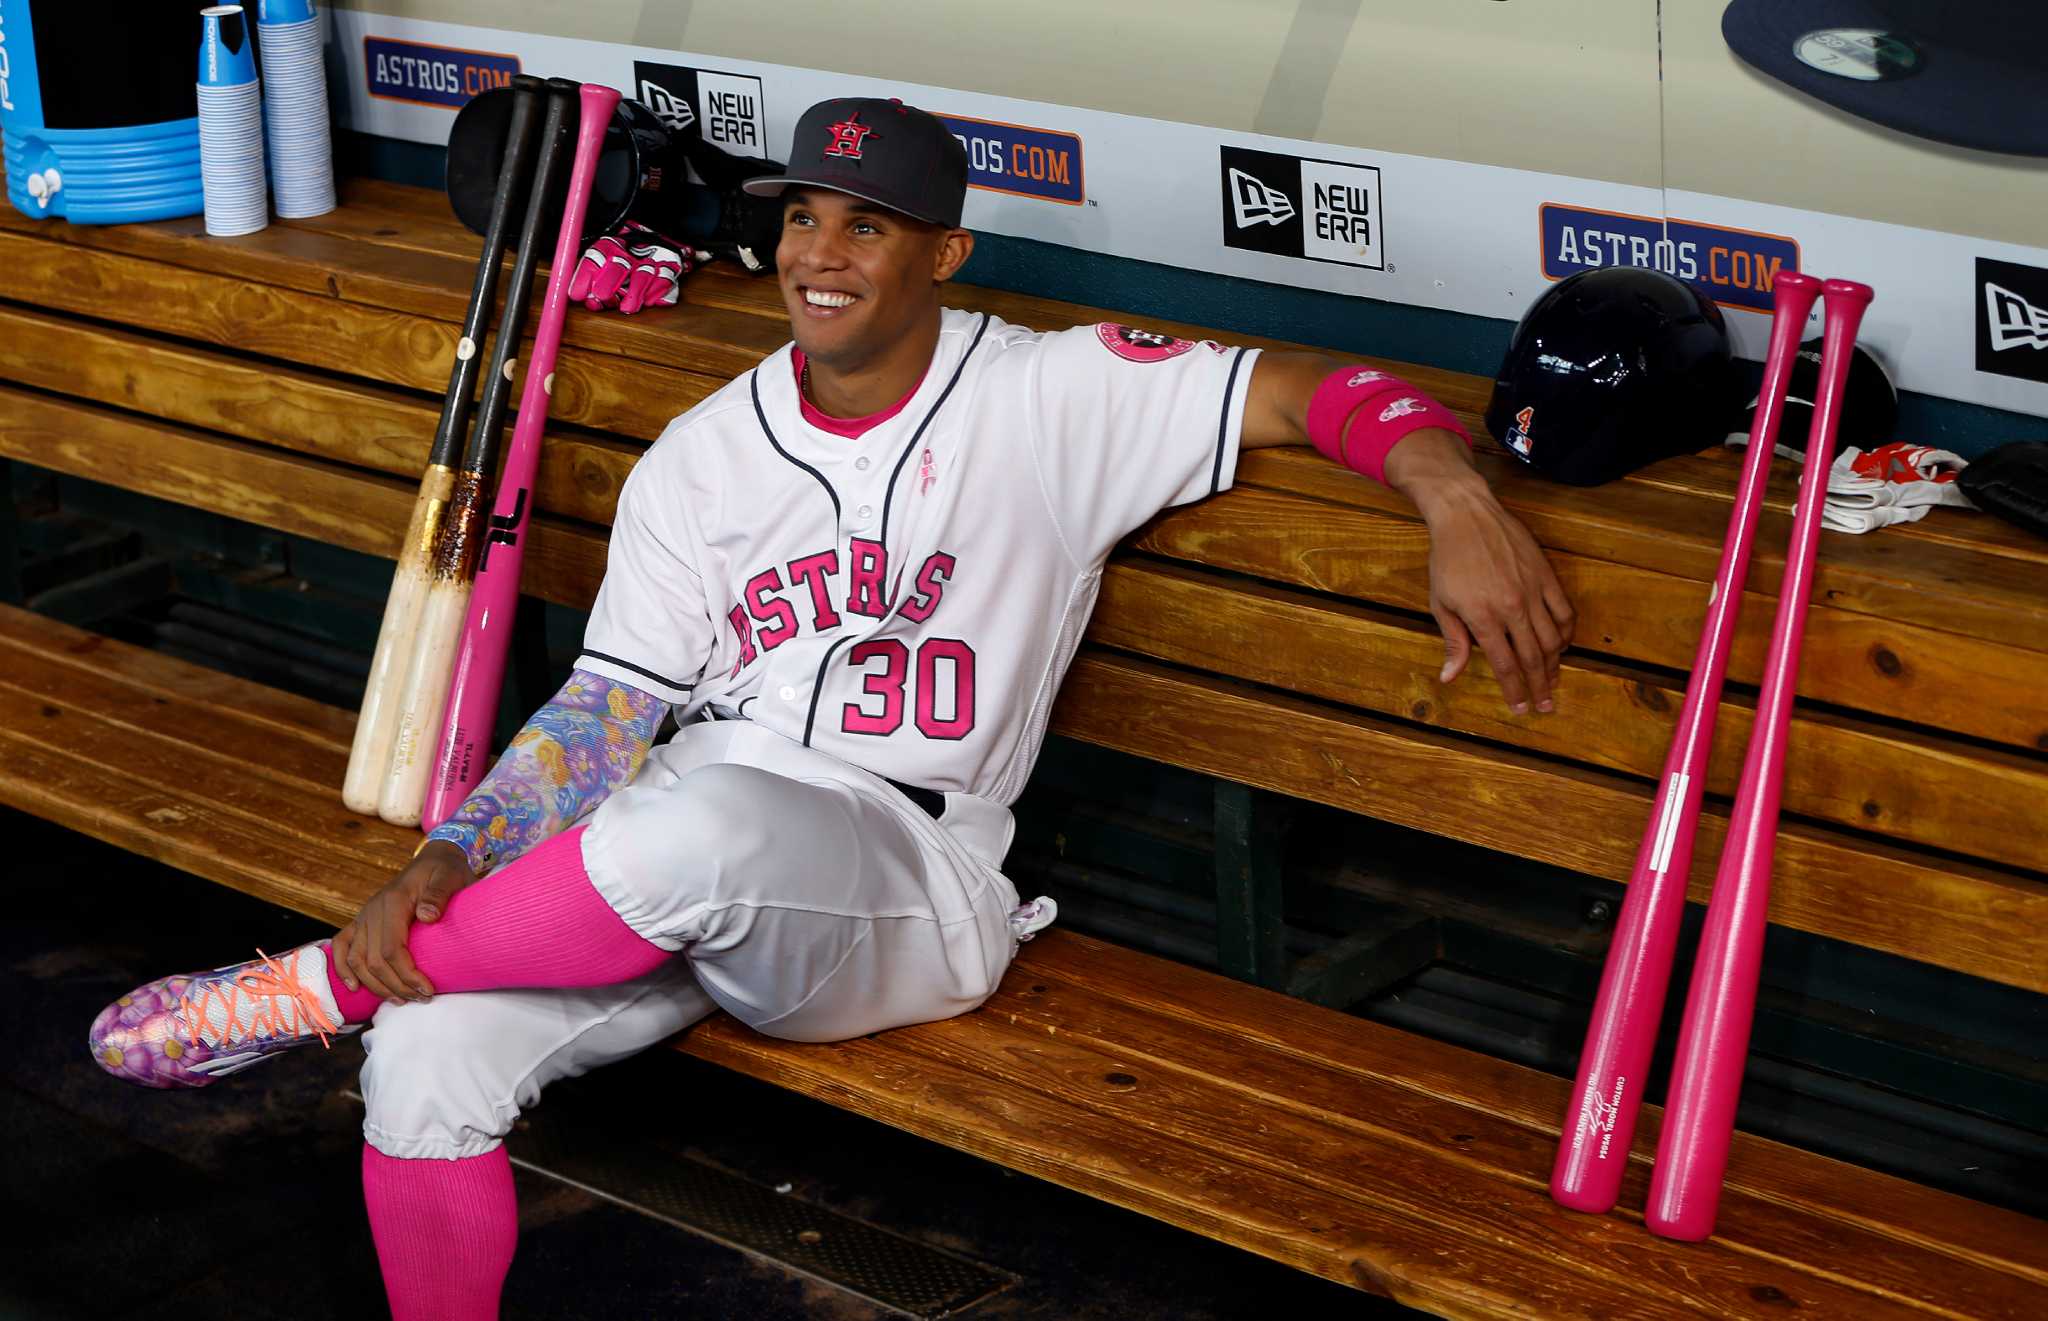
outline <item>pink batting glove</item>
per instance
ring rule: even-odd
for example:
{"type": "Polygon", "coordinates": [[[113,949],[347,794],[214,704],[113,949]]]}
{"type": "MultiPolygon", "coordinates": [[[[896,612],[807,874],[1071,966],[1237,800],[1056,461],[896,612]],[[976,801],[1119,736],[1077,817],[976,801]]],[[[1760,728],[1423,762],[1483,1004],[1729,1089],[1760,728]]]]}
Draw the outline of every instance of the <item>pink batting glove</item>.
{"type": "Polygon", "coordinates": [[[591,310],[601,310],[613,297],[631,273],[632,261],[622,243],[615,236],[606,236],[599,239],[585,251],[573,275],[568,296],[584,301],[591,310]]]}

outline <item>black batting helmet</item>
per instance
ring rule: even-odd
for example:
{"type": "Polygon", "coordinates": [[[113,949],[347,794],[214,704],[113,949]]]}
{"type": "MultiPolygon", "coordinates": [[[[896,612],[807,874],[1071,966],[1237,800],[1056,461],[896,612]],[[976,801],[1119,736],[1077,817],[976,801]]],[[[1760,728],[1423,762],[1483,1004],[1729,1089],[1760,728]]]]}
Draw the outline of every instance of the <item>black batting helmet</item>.
{"type": "Polygon", "coordinates": [[[1538,296],[1518,325],[1497,376],[1485,420],[1494,437],[1524,462],[1553,479],[1576,485],[1599,485],[1663,457],[1697,451],[1722,440],[1743,402],[1721,311],[1702,293],[1674,276],[1644,268],[1606,267],[1569,276],[1538,296]]]}

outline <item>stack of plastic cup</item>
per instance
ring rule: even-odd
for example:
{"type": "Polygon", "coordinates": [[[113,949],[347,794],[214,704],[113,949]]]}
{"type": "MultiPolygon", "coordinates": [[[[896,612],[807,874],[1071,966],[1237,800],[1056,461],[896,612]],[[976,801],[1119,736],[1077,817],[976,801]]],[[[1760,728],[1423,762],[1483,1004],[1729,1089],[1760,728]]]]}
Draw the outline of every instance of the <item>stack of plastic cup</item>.
{"type": "Polygon", "coordinates": [[[197,92],[200,157],[206,231],[213,236],[232,236],[257,232],[269,223],[261,103],[251,32],[241,5],[219,5],[203,9],[197,92]]]}
{"type": "Polygon", "coordinates": [[[277,214],[284,219],[321,215],[336,208],[330,124],[320,25],[311,0],[260,0],[258,24],[270,166],[277,214]]]}

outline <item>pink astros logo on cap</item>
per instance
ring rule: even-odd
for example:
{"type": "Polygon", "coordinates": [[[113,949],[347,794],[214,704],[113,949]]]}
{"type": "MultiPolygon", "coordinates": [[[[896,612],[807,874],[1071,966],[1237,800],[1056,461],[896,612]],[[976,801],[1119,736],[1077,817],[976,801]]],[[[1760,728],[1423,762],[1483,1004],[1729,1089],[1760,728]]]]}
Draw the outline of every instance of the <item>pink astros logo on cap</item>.
{"type": "Polygon", "coordinates": [[[833,140],[824,150],[823,155],[853,159],[862,159],[862,142],[873,131],[871,127],[858,123],[858,111],[846,120],[828,126],[828,131],[833,134],[833,140]]]}

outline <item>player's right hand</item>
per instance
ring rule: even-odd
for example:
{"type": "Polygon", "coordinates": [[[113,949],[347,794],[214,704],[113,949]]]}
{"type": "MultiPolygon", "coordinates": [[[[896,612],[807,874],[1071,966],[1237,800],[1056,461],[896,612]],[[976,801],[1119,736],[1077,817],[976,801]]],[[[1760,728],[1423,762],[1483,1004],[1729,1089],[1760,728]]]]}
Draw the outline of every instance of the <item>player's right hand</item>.
{"type": "Polygon", "coordinates": [[[463,851],[451,843],[431,841],[398,876],[367,902],[354,920],[336,934],[332,943],[332,959],[350,990],[367,989],[386,1000],[424,1002],[432,997],[435,989],[417,969],[407,949],[407,938],[414,921],[437,921],[452,896],[475,880],[463,851]]]}

